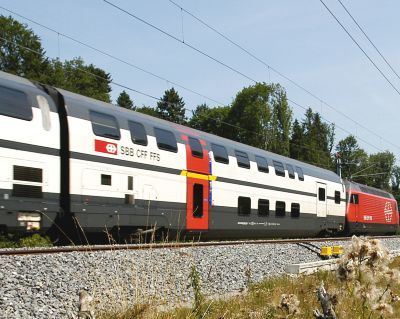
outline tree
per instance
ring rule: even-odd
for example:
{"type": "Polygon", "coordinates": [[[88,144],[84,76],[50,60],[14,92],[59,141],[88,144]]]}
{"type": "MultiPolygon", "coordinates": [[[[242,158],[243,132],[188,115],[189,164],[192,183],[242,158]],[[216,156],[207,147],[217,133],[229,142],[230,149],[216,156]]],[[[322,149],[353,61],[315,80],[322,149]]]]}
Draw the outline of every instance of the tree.
{"type": "Polygon", "coordinates": [[[263,149],[267,149],[269,138],[268,133],[271,133],[268,129],[270,125],[271,115],[271,107],[269,102],[273,88],[265,83],[257,83],[255,85],[243,88],[240,92],[238,92],[231,106],[228,118],[228,122],[234,125],[227,132],[228,137],[237,141],[263,149]]]}
{"type": "Polygon", "coordinates": [[[36,35],[25,25],[15,20],[11,17],[0,16],[0,24],[1,36],[5,39],[0,39],[0,70],[28,78],[32,80],[42,81],[43,75],[49,66],[49,61],[45,56],[45,52],[41,45],[40,38],[36,35]]]}
{"type": "Polygon", "coordinates": [[[270,135],[270,140],[268,149],[271,151],[284,156],[290,156],[290,137],[292,122],[292,111],[288,104],[286,93],[284,89],[278,84],[272,86],[271,102],[272,106],[272,115],[270,128],[272,131],[270,135]]]}
{"type": "Polygon", "coordinates": [[[118,106],[133,110],[135,110],[135,107],[128,93],[124,90],[123,90],[117,99],[117,104],[118,106]]]}
{"type": "Polygon", "coordinates": [[[356,139],[352,134],[347,137],[339,141],[336,147],[336,151],[340,157],[342,170],[342,176],[347,179],[351,179],[352,175],[358,171],[362,169],[367,167],[368,160],[368,156],[366,152],[362,149],[359,146],[356,139]]]}
{"type": "Polygon", "coordinates": [[[368,174],[366,184],[375,187],[390,190],[389,182],[393,172],[394,162],[395,164],[395,158],[394,154],[388,151],[371,154],[368,161],[369,167],[366,174],[368,174]]]}
{"type": "Polygon", "coordinates": [[[399,191],[400,181],[400,167],[396,165],[396,166],[393,167],[393,169],[391,178],[392,190],[397,192],[399,191]]]}
{"type": "Polygon", "coordinates": [[[305,118],[302,123],[303,137],[303,160],[309,163],[330,169],[333,168],[333,163],[331,153],[334,141],[334,125],[329,125],[322,122],[321,116],[316,112],[315,114],[310,107],[306,111],[305,118]]]}
{"type": "Polygon", "coordinates": [[[111,82],[111,78],[110,74],[103,70],[94,66],[93,64],[85,65],[85,64],[82,58],[78,57],[69,61],[67,60],[63,63],[57,59],[53,60],[45,83],[67,90],[106,102],[111,102],[110,94],[111,90],[110,84],[111,82]]]}
{"type": "Polygon", "coordinates": [[[143,107],[138,107],[134,110],[137,112],[138,112],[149,115],[151,116],[160,118],[160,114],[157,111],[157,110],[152,107],[148,106],[141,106],[143,107]]]}
{"type": "Polygon", "coordinates": [[[230,110],[230,106],[220,106],[211,108],[205,104],[201,104],[194,110],[191,118],[188,123],[190,127],[206,132],[217,135],[223,137],[229,137],[227,133],[231,127],[229,125],[228,121],[228,117],[230,110]]]}
{"type": "Polygon", "coordinates": [[[177,91],[173,88],[169,89],[171,90],[166,90],[163,97],[161,99],[157,104],[156,110],[160,118],[176,123],[181,124],[186,124],[185,109],[185,104],[183,100],[179,95],[177,91]]]}
{"type": "Polygon", "coordinates": [[[292,134],[290,140],[290,157],[294,159],[301,160],[303,160],[303,146],[302,148],[304,141],[303,130],[301,125],[297,119],[296,118],[293,124],[292,134]]]}

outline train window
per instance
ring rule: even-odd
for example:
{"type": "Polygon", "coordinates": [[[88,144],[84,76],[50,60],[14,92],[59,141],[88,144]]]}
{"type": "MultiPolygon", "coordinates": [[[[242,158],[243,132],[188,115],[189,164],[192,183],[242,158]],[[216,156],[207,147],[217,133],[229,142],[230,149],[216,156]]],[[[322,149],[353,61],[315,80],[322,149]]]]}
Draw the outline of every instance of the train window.
{"type": "Polygon", "coordinates": [[[289,178],[294,179],[295,177],[294,169],[292,165],[288,164],[286,164],[286,167],[288,171],[289,178]]]}
{"type": "Polygon", "coordinates": [[[92,124],[92,128],[95,135],[118,140],[120,139],[120,133],[118,125],[115,117],[110,115],[93,111],[90,111],[90,117],[92,124]]]}
{"type": "Polygon", "coordinates": [[[147,135],[144,127],[141,123],[130,121],[128,121],[129,129],[130,129],[131,139],[133,143],[145,146],[149,145],[148,144],[147,135]]]}
{"type": "Polygon", "coordinates": [[[174,134],[170,131],[158,128],[154,128],[154,130],[156,137],[158,148],[164,150],[172,152],[177,152],[178,150],[177,146],[177,142],[174,134]]]}
{"type": "Polygon", "coordinates": [[[24,92],[16,90],[2,86],[0,86],[0,115],[4,115],[6,116],[24,120],[31,121],[33,117],[32,109],[27,96],[24,92]]]}
{"type": "Polygon", "coordinates": [[[235,154],[237,159],[237,163],[239,167],[245,168],[249,169],[250,168],[250,164],[249,159],[247,153],[241,151],[235,150],[235,154]]]}
{"type": "Polygon", "coordinates": [[[326,192],[325,188],[318,188],[318,200],[321,201],[326,201],[326,192]]]}
{"type": "Polygon", "coordinates": [[[200,158],[203,158],[203,149],[200,142],[197,138],[189,137],[189,143],[191,150],[192,156],[200,158]]]}
{"type": "Polygon", "coordinates": [[[285,215],[286,210],[286,206],[284,201],[276,201],[276,205],[275,214],[277,217],[284,217],[285,215]]]}
{"type": "Polygon", "coordinates": [[[358,194],[351,194],[350,199],[350,203],[355,204],[359,204],[359,198],[358,194]]]}
{"type": "Polygon", "coordinates": [[[25,181],[31,182],[42,183],[43,179],[43,173],[41,168],[37,168],[21,166],[14,165],[13,168],[13,178],[14,180],[25,181]]]}
{"type": "Polygon", "coordinates": [[[201,184],[194,184],[193,189],[193,211],[192,213],[194,218],[201,218],[203,215],[203,185],[201,184]]]}
{"type": "Polygon", "coordinates": [[[280,176],[285,177],[285,170],[282,162],[276,161],[274,159],[273,163],[275,170],[276,175],[280,176]]]}
{"type": "Polygon", "coordinates": [[[300,181],[304,181],[304,175],[302,170],[301,167],[296,166],[296,171],[298,175],[298,177],[300,181]]]}
{"type": "Polygon", "coordinates": [[[238,214],[243,215],[249,215],[251,212],[251,199],[248,197],[238,197],[238,214]]]}
{"type": "Polygon", "coordinates": [[[291,217],[295,217],[296,218],[300,216],[300,204],[296,203],[292,203],[291,206],[291,217]]]}
{"type": "Polygon", "coordinates": [[[259,199],[258,202],[258,214],[264,216],[268,216],[269,214],[269,200],[261,199],[259,199]]]}
{"type": "Polygon", "coordinates": [[[12,196],[19,197],[38,198],[43,198],[43,196],[42,187],[40,186],[29,185],[13,184],[12,195],[12,196]]]}
{"type": "Polygon", "coordinates": [[[133,190],[133,178],[132,176],[128,176],[128,184],[127,189],[129,190],[133,190]]]}
{"type": "Polygon", "coordinates": [[[340,195],[340,191],[335,191],[335,202],[336,204],[340,204],[341,200],[340,195]]]}
{"type": "Polygon", "coordinates": [[[264,157],[259,156],[255,156],[256,161],[257,165],[259,171],[267,173],[269,173],[268,163],[266,158],[264,157]]]}
{"type": "Polygon", "coordinates": [[[225,147],[217,144],[211,144],[211,147],[214,155],[214,159],[215,161],[227,164],[229,163],[229,158],[226,150],[225,147]]]}
{"type": "Polygon", "coordinates": [[[112,182],[111,175],[101,174],[101,185],[111,186],[112,184],[112,182]]]}

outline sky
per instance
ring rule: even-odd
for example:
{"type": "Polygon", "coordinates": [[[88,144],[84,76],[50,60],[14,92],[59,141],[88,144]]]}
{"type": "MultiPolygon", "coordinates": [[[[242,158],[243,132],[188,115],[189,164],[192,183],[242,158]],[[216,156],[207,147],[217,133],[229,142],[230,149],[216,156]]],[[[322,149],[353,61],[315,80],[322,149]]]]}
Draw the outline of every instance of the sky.
{"type": "MultiPolygon", "coordinates": [[[[242,73],[238,74],[114,7],[103,0],[80,1],[76,0],[61,1],[39,0],[0,0],[0,14],[10,15],[30,28],[39,36],[48,57],[68,60],[78,56],[110,73],[114,82],[123,86],[137,106],[147,105],[155,106],[157,101],[136,91],[159,98],[173,86],[185,101],[187,109],[192,110],[199,104],[206,103],[210,106],[230,105],[241,88],[255,84],[251,81],[279,83],[286,89],[294,117],[301,121],[304,117],[305,107],[310,107],[328,121],[336,124],[336,143],[350,134],[355,135],[360,146],[369,153],[390,150],[400,161],[399,120],[400,94],[393,89],[338,24],[319,0],[288,0],[272,1],[260,0],[238,1],[204,0],[200,1],[174,0],[178,7],[168,0],[127,1],[119,0],[107,0],[242,73]],[[250,52],[265,63],[259,62],[203,25],[179,7],[184,9],[202,20],[250,52]],[[62,33],[126,62],[121,62],[65,38],[62,33]],[[56,30],[58,34],[11,13],[7,9],[56,30]],[[294,81],[296,85],[277,74],[273,69],[294,81]],[[132,65],[157,75],[156,77],[142,71],[132,65]],[[302,87],[313,94],[308,93],[297,86],[302,87]]],[[[400,2],[393,0],[356,0],[352,1],[342,0],[343,3],[395,70],[400,75],[400,41],[397,41],[400,29],[400,2]]],[[[341,6],[338,0],[323,0],[360,45],[400,92],[400,80],[389,68],[363,35],[341,6]]],[[[112,98],[114,102],[124,88],[112,83],[112,98]]]]}

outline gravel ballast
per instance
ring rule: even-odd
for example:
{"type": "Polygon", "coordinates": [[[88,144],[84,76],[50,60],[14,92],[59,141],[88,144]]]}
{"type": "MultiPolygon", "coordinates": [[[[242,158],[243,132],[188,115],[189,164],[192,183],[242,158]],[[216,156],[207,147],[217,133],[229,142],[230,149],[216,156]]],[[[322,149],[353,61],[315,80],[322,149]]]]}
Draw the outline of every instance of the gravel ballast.
{"type": "MultiPolygon", "coordinates": [[[[81,253],[76,252],[44,255],[6,256],[0,257],[0,318],[8,319],[19,318],[76,318],[78,311],[78,292],[85,289],[94,299],[96,311],[123,308],[136,303],[155,301],[161,305],[170,305],[191,300],[192,291],[188,277],[193,264],[201,276],[201,291],[207,295],[223,295],[243,291],[249,282],[258,282],[267,277],[283,273],[287,264],[308,262],[320,260],[315,253],[304,247],[293,244],[244,244],[240,245],[180,248],[176,249],[157,249],[133,251],[112,251],[81,253]]],[[[400,238],[381,240],[389,250],[397,250],[400,246],[400,238]]],[[[314,243],[317,246],[340,244],[345,245],[349,242],[325,243],[314,243]]]]}

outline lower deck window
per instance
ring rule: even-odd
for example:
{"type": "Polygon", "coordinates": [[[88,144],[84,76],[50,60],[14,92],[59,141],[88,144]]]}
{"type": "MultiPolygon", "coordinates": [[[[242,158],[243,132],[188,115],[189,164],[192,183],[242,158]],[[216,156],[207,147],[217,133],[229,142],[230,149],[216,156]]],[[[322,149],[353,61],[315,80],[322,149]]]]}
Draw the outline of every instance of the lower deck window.
{"type": "Polygon", "coordinates": [[[262,216],[268,216],[269,214],[269,200],[261,199],[259,199],[258,202],[258,214],[262,216]]]}
{"type": "Polygon", "coordinates": [[[276,204],[275,215],[278,217],[283,217],[285,216],[286,208],[285,202],[281,201],[277,201],[276,204]]]}
{"type": "Polygon", "coordinates": [[[251,199],[248,197],[238,197],[238,214],[243,215],[249,215],[251,212],[251,199]]]}
{"type": "Polygon", "coordinates": [[[111,186],[112,182],[111,181],[111,175],[101,174],[101,185],[111,186]]]}
{"type": "Polygon", "coordinates": [[[296,203],[292,203],[291,206],[291,217],[299,217],[300,215],[300,204],[296,203]]]}

